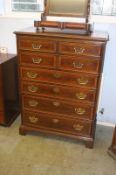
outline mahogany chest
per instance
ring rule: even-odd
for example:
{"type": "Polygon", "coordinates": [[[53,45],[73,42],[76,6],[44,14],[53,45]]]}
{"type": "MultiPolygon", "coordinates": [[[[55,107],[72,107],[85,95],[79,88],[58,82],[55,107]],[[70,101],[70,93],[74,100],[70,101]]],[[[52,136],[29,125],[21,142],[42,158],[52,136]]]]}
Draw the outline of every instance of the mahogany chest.
{"type": "Polygon", "coordinates": [[[87,147],[92,148],[93,146],[96,122],[96,117],[99,93],[101,77],[102,73],[104,58],[106,43],[108,39],[108,35],[103,33],[93,33],[90,35],[79,35],[76,30],[69,30],[53,29],[47,28],[44,30],[40,30],[36,32],[34,28],[29,29],[15,32],[17,39],[17,46],[19,66],[19,76],[21,104],[22,111],[21,113],[22,119],[20,129],[20,134],[25,134],[29,131],[37,131],[41,132],[46,133],[56,134],[82,140],[85,141],[87,147]]]}

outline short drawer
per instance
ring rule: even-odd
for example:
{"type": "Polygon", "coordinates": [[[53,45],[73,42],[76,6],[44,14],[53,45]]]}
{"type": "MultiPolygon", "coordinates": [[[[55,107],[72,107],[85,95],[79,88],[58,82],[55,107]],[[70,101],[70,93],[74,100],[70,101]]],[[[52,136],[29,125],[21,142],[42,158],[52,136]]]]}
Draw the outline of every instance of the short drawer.
{"type": "Polygon", "coordinates": [[[63,99],[66,100],[76,101],[94,103],[95,99],[95,94],[96,96],[95,90],[91,90],[84,88],[75,88],[57,85],[52,85],[48,84],[38,83],[23,81],[25,82],[22,82],[21,86],[22,92],[27,94],[34,95],[38,96],[39,95],[50,97],[63,99]]]}
{"type": "Polygon", "coordinates": [[[56,52],[56,45],[55,41],[54,41],[47,39],[48,40],[39,38],[35,37],[37,38],[29,37],[21,37],[18,41],[19,50],[20,49],[29,50],[43,52],[49,52],[53,53],[56,52]]]}
{"type": "Polygon", "coordinates": [[[21,68],[21,78],[24,80],[39,82],[53,83],[58,84],[72,86],[79,86],[83,87],[96,88],[98,79],[98,76],[84,73],[72,73],[60,71],[49,70],[39,69],[23,68],[21,68]]]}
{"type": "Polygon", "coordinates": [[[82,42],[60,42],[59,45],[59,52],[63,54],[67,54],[80,55],[88,55],[97,56],[101,56],[102,44],[100,43],[96,44],[98,43],[87,41],[89,42],[85,42],[81,41],[82,42]]]}
{"type": "Polygon", "coordinates": [[[67,70],[76,71],[80,71],[90,73],[99,73],[100,71],[100,67],[101,63],[100,65],[101,61],[100,58],[98,58],[90,56],[71,56],[63,55],[61,56],[60,57],[60,62],[59,60],[60,64],[59,65],[60,69],[67,70]]]}
{"type": "Polygon", "coordinates": [[[42,111],[51,113],[55,113],[61,115],[63,115],[69,117],[76,117],[86,119],[93,119],[93,117],[94,107],[92,105],[88,104],[77,103],[73,103],[69,101],[64,101],[56,99],[45,98],[41,97],[34,97],[25,95],[25,96],[22,97],[23,100],[22,101],[24,109],[30,109],[36,111],[42,111]]]}
{"type": "Polygon", "coordinates": [[[53,68],[55,65],[56,56],[55,56],[52,54],[44,54],[36,52],[22,52],[24,51],[20,52],[19,56],[20,60],[20,64],[23,65],[29,66],[30,64],[30,66],[43,67],[49,67],[53,68]]]}
{"type": "Polygon", "coordinates": [[[92,124],[93,123],[82,120],[76,119],[67,119],[56,116],[47,115],[43,113],[38,113],[26,111],[24,111],[23,118],[23,122],[25,125],[29,125],[39,129],[40,128],[46,129],[51,131],[55,131],[73,134],[80,135],[90,135],[91,133],[91,128],[92,124]]]}

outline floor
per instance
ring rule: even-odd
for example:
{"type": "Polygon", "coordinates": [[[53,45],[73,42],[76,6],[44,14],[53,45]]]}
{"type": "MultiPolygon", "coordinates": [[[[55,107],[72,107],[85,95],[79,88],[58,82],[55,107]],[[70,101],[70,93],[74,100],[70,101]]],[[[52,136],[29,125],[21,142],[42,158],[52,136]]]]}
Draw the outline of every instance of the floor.
{"type": "Polygon", "coordinates": [[[0,126],[0,175],[116,175],[116,162],[108,155],[107,150],[111,143],[113,131],[113,127],[105,127],[97,124],[96,137],[95,142],[94,149],[87,149],[83,143],[76,140],[69,139],[53,136],[48,136],[37,133],[35,134],[30,133],[25,136],[20,136],[18,131],[20,123],[20,116],[9,128],[0,126]]]}

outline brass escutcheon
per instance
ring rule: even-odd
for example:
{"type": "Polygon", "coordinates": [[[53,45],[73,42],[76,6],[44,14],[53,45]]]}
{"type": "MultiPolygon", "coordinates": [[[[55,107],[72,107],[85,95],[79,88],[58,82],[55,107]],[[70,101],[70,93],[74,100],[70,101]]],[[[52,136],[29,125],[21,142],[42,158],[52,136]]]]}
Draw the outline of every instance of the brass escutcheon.
{"type": "Polygon", "coordinates": [[[78,77],[77,82],[81,85],[87,85],[89,81],[89,80],[83,77],[79,78],[78,77]]]}
{"type": "Polygon", "coordinates": [[[56,78],[60,78],[61,76],[61,74],[56,72],[55,74],[54,72],[53,76],[56,78]]]}
{"type": "Polygon", "coordinates": [[[29,106],[33,107],[37,107],[38,103],[39,102],[35,100],[31,100],[27,103],[29,103],[29,106]]]}
{"type": "Polygon", "coordinates": [[[40,64],[42,62],[42,58],[32,58],[32,62],[35,64],[40,64]]]}
{"type": "Polygon", "coordinates": [[[84,127],[83,125],[78,124],[74,124],[73,126],[74,130],[78,131],[82,131],[84,127]]]}
{"type": "Polygon", "coordinates": [[[34,93],[38,91],[38,87],[34,86],[35,85],[32,85],[28,86],[28,91],[34,93]]]}
{"type": "Polygon", "coordinates": [[[86,110],[83,108],[75,108],[75,110],[76,114],[81,115],[85,114],[86,110]]]}
{"type": "Polygon", "coordinates": [[[82,100],[86,99],[87,95],[83,93],[79,92],[81,93],[76,93],[77,100],[78,99],[82,100]]]}
{"type": "Polygon", "coordinates": [[[38,117],[34,116],[29,116],[29,121],[32,123],[37,123],[39,119],[38,117]]]}
{"type": "Polygon", "coordinates": [[[74,69],[75,68],[82,69],[84,65],[84,64],[78,61],[79,62],[73,62],[74,69]]]}
{"type": "Polygon", "coordinates": [[[39,73],[28,72],[26,73],[28,78],[32,78],[33,79],[37,78],[38,74],[39,73]]]}
{"type": "Polygon", "coordinates": [[[59,107],[60,106],[60,102],[53,102],[53,104],[55,107],[59,107]]]}
{"type": "Polygon", "coordinates": [[[79,55],[77,54],[83,54],[85,50],[85,48],[78,47],[74,47],[74,50],[75,54],[79,55]]]}
{"type": "Polygon", "coordinates": [[[32,48],[35,50],[41,50],[39,49],[43,46],[41,45],[36,43],[32,43],[32,48]]]}
{"type": "Polygon", "coordinates": [[[57,87],[54,87],[53,90],[54,93],[59,93],[60,91],[61,90],[57,87]]]}

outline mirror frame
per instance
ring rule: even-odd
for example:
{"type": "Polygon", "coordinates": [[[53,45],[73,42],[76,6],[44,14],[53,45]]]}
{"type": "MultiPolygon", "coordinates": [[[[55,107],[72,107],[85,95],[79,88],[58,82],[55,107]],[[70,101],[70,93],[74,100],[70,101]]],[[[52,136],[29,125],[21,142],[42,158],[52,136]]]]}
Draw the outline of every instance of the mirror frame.
{"type": "Polygon", "coordinates": [[[84,14],[82,15],[78,15],[78,13],[73,13],[75,14],[71,13],[73,14],[69,13],[51,13],[49,12],[50,6],[50,0],[44,0],[44,5],[45,9],[43,15],[44,16],[50,16],[65,17],[76,17],[88,19],[90,12],[90,0],[85,0],[87,1],[86,4],[85,9],[86,9],[84,14]]]}

